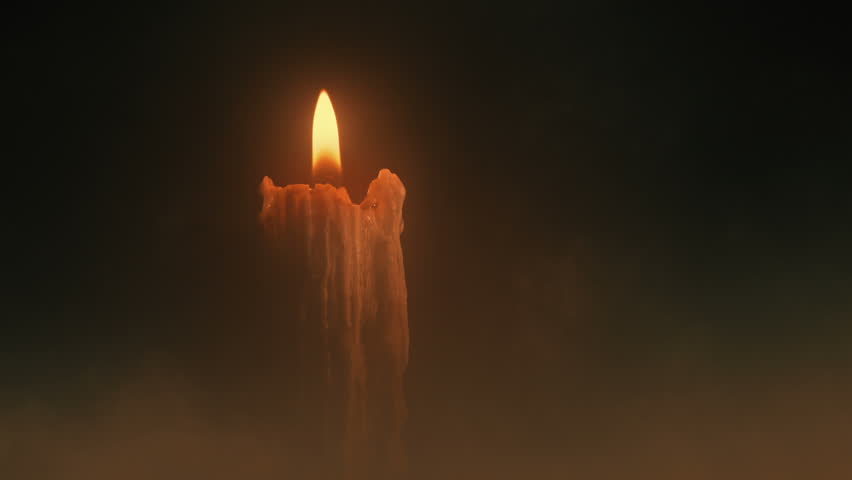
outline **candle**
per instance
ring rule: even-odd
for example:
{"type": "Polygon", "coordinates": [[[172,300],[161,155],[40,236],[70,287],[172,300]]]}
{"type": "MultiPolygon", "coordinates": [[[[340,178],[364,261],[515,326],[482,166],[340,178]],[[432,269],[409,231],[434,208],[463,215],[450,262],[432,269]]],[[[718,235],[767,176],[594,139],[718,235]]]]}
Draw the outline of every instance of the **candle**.
{"type": "Polygon", "coordinates": [[[404,468],[405,460],[400,435],[406,417],[403,378],[408,363],[409,333],[407,310],[407,293],[400,236],[403,229],[402,209],[406,191],[398,176],[383,168],[371,183],[365,198],[360,204],[353,204],[343,182],[336,117],[328,94],[322,90],[315,110],[313,128],[313,162],[314,188],[303,184],[276,186],[268,176],[264,178],[260,187],[263,203],[260,219],[273,251],[285,258],[289,276],[301,277],[300,303],[286,309],[290,316],[283,321],[298,321],[301,338],[301,393],[308,404],[318,402],[322,405],[321,425],[324,462],[342,470],[342,476],[352,478],[385,476],[398,477],[404,468]]]}

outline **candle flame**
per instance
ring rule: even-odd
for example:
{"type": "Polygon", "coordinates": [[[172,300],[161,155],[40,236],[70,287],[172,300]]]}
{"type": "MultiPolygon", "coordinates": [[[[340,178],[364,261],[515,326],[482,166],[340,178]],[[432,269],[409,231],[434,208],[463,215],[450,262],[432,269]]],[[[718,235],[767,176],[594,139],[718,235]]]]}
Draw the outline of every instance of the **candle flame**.
{"type": "Polygon", "coordinates": [[[342,173],[337,122],[334,110],[328,93],[323,89],[319,95],[314,113],[312,137],[312,170],[314,178],[318,180],[327,180],[334,177],[339,177],[342,173]]]}

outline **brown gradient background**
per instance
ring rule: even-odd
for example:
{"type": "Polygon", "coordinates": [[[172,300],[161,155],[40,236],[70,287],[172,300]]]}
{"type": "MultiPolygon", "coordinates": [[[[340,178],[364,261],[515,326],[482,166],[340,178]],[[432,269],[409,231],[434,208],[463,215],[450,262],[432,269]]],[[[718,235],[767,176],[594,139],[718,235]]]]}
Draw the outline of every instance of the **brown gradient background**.
{"type": "Polygon", "coordinates": [[[21,479],[280,478],[295,457],[307,455],[286,432],[301,416],[289,407],[287,319],[276,316],[275,302],[293,300],[270,280],[275,268],[260,247],[257,186],[265,174],[280,184],[309,182],[311,114],[319,88],[329,89],[338,117],[346,185],[357,202],[382,166],[398,173],[408,187],[404,238],[412,336],[408,390],[410,418],[406,432],[413,478],[638,478],[659,479],[844,478],[852,475],[852,374],[849,67],[840,46],[845,31],[836,12],[773,7],[669,11],[592,2],[559,7],[532,3],[496,8],[367,9],[335,6],[135,9],[40,9],[8,18],[4,51],[5,144],[2,329],[0,339],[0,477],[21,479]]]}

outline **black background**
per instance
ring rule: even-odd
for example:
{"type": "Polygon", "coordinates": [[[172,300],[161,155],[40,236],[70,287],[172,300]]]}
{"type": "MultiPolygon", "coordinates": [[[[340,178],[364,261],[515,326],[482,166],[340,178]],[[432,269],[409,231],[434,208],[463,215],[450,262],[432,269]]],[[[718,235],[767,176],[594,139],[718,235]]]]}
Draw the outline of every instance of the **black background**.
{"type": "Polygon", "coordinates": [[[852,468],[843,453],[849,437],[852,234],[849,187],[849,66],[842,47],[845,27],[835,12],[775,6],[668,10],[592,2],[555,7],[530,3],[498,8],[344,8],[326,4],[303,7],[43,9],[8,19],[3,78],[9,152],[4,161],[4,267],[0,465],[18,478],[148,476],[127,458],[144,458],[180,478],[240,475],[245,462],[255,479],[276,475],[285,456],[265,432],[275,409],[269,386],[288,387],[275,368],[277,316],[271,311],[257,220],[259,179],[268,174],[279,184],[309,183],[311,115],[320,88],[328,89],[338,116],[346,185],[357,202],[381,167],[398,173],[408,188],[403,236],[412,331],[407,441],[416,478],[625,478],[705,478],[842,476],[852,468]],[[164,456],[163,444],[195,455],[164,456]],[[193,437],[150,437],[164,429],[193,437]]]}

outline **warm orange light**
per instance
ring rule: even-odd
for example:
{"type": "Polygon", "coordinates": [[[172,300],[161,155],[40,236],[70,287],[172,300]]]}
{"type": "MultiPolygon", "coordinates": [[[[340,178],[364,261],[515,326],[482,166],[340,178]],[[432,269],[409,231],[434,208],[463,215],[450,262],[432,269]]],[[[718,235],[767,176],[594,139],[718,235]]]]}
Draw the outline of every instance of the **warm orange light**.
{"type": "Polygon", "coordinates": [[[340,154],[338,128],[335,113],[327,91],[322,90],[317,101],[313,121],[312,144],[312,169],[314,178],[318,181],[333,177],[339,177],[342,173],[340,154]]]}

